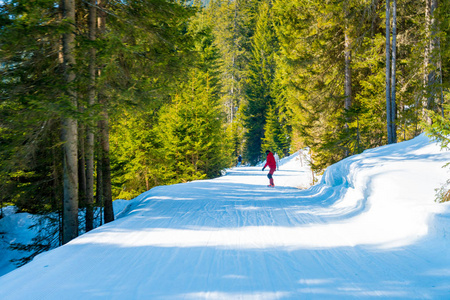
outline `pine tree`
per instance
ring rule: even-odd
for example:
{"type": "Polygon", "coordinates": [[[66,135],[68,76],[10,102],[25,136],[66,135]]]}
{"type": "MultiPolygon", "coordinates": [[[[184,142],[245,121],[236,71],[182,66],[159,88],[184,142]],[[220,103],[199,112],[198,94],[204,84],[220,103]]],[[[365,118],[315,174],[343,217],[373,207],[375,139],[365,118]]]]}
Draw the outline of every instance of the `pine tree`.
{"type": "MultiPolygon", "coordinates": [[[[385,33],[384,21],[379,13],[384,10],[384,2],[378,1],[367,2],[351,1],[326,2],[320,1],[277,1],[274,6],[276,30],[280,45],[280,54],[277,63],[277,72],[281,82],[286,111],[292,131],[292,145],[299,147],[309,146],[312,150],[318,167],[322,168],[347,156],[384,143],[387,139],[386,124],[386,112],[385,57],[385,41],[382,37],[385,33]],[[351,70],[351,76],[345,77],[345,70],[351,70]]],[[[414,15],[413,19],[403,17],[399,19],[397,28],[398,46],[395,75],[396,81],[396,106],[398,120],[395,124],[400,132],[399,139],[409,139],[417,134],[420,108],[421,90],[422,83],[417,75],[422,73],[420,64],[422,60],[420,56],[423,27],[420,21],[424,13],[414,14],[413,11],[420,11],[420,1],[413,0],[398,5],[398,16],[414,15]]],[[[394,92],[389,89],[389,96],[394,92]]]]}
{"type": "Polygon", "coordinates": [[[226,114],[228,123],[233,123],[242,101],[243,85],[245,78],[246,65],[250,51],[250,39],[253,34],[253,8],[254,4],[247,0],[231,1],[218,0],[216,1],[211,1],[206,11],[206,16],[211,25],[213,34],[215,38],[215,43],[220,52],[220,63],[222,103],[226,114]]]}
{"type": "Polygon", "coordinates": [[[133,110],[128,110],[116,115],[112,120],[111,135],[112,171],[114,175],[112,183],[112,191],[115,198],[124,199],[131,199],[155,186],[165,184],[163,172],[163,157],[160,144],[158,140],[157,129],[155,127],[157,120],[157,114],[150,109],[140,108],[133,110]]]}
{"type": "MultiPolygon", "coordinates": [[[[348,1],[336,2],[315,2],[297,1],[293,2],[281,1],[274,4],[277,35],[280,41],[280,58],[277,65],[278,71],[283,74],[282,83],[286,90],[285,94],[286,106],[290,115],[290,123],[292,127],[294,139],[292,143],[298,147],[308,146],[318,153],[315,157],[320,161],[319,165],[323,166],[340,159],[348,154],[348,140],[350,121],[346,116],[345,102],[350,103],[351,95],[346,97],[345,71],[346,65],[345,55],[354,45],[348,45],[344,48],[347,33],[347,42],[352,41],[353,27],[345,24],[351,24],[350,20],[346,21],[344,16],[351,15],[352,6],[348,1]]],[[[353,87],[353,82],[348,81],[347,87],[353,87]]]]}
{"type": "MultiPolygon", "coordinates": [[[[170,123],[172,127],[182,126],[180,122],[186,112],[177,111],[176,108],[184,105],[189,108],[191,94],[197,97],[217,106],[220,88],[217,71],[218,59],[218,51],[214,43],[210,23],[205,20],[205,11],[197,6],[198,11],[197,15],[192,17],[184,30],[191,40],[190,47],[190,60],[177,60],[178,71],[174,74],[168,73],[153,77],[143,72],[140,82],[134,83],[142,89],[158,88],[158,94],[132,94],[138,97],[146,96],[141,104],[132,109],[123,106],[123,111],[113,117],[112,136],[112,157],[114,177],[113,188],[114,194],[119,197],[128,199],[153,186],[172,183],[199,178],[216,176],[223,167],[223,161],[219,170],[212,161],[219,157],[226,162],[224,148],[216,149],[210,154],[211,158],[207,159],[209,167],[205,169],[200,161],[194,164],[201,170],[197,173],[190,168],[192,161],[181,163],[178,167],[173,160],[183,158],[169,155],[171,149],[185,148],[178,143],[177,139],[192,139],[190,135],[186,137],[174,128],[175,132],[166,136],[165,132],[173,132],[166,128],[170,123]],[[202,96],[206,83],[208,83],[208,94],[206,98],[202,96]],[[177,104],[168,104],[166,99],[172,97],[177,104]],[[190,81],[194,82],[195,88],[185,83],[190,81]],[[174,90],[178,90],[178,96],[171,96],[174,90]],[[187,77],[187,65],[191,70],[187,77]],[[188,92],[183,89],[195,90],[195,92],[188,92]],[[155,77],[159,81],[148,80],[155,77]],[[175,124],[171,122],[177,116],[175,124]],[[171,143],[167,138],[171,136],[171,143]]],[[[144,69],[140,68],[135,74],[140,74],[147,66],[144,60],[144,69]]],[[[155,69],[153,64],[149,64],[149,74],[155,69]]],[[[209,152],[209,148],[200,148],[201,153],[209,152]]],[[[220,114],[210,119],[222,118],[220,114]]],[[[171,57],[161,56],[163,60],[171,57]]],[[[223,142],[227,140],[222,138],[222,144],[227,145],[223,142]]],[[[207,121],[216,125],[215,121],[207,121]]],[[[210,137],[205,133],[205,139],[210,137]]],[[[176,34],[169,38],[176,38],[176,34]]],[[[199,112],[203,111],[200,105],[199,112]]],[[[185,141],[190,146],[195,146],[185,141]]],[[[181,45],[179,51],[183,49],[181,45]]]]}
{"type": "Polygon", "coordinates": [[[217,70],[219,57],[219,50],[212,34],[212,26],[203,20],[206,16],[205,11],[200,10],[199,14],[191,20],[189,31],[196,39],[195,47],[198,57],[196,68],[192,68],[189,74],[188,84],[179,84],[179,91],[174,98],[174,102],[161,117],[160,122],[162,121],[169,130],[165,131],[164,138],[163,147],[169,172],[168,174],[172,174],[171,182],[189,181],[194,179],[209,178],[220,176],[221,170],[230,165],[230,148],[227,133],[224,126],[224,121],[219,104],[221,86],[219,83],[217,70]]]}
{"type": "Polygon", "coordinates": [[[251,39],[254,33],[257,11],[258,1],[241,0],[235,1],[216,0],[210,2],[205,12],[205,16],[212,29],[212,33],[214,37],[214,43],[220,53],[218,68],[220,75],[219,79],[221,88],[220,93],[220,100],[223,110],[227,117],[227,130],[230,135],[230,139],[234,141],[233,157],[243,153],[244,149],[244,141],[245,125],[243,119],[245,114],[243,105],[249,57],[251,56],[251,39]]]}
{"type": "Polygon", "coordinates": [[[185,85],[179,95],[175,95],[174,102],[161,114],[159,132],[165,158],[166,169],[163,171],[167,181],[174,183],[214,177],[220,175],[220,171],[228,165],[229,159],[225,156],[226,152],[223,147],[226,136],[221,123],[220,110],[211,92],[208,80],[208,76],[204,77],[201,73],[194,72],[191,76],[189,85],[185,85]]]}
{"type": "Polygon", "coordinates": [[[107,7],[108,15],[108,21],[105,25],[108,30],[99,30],[104,33],[101,40],[103,47],[99,53],[99,64],[103,66],[98,80],[99,102],[103,109],[100,124],[100,132],[102,149],[101,158],[101,171],[103,186],[102,191],[105,208],[105,222],[113,220],[112,201],[112,189],[109,178],[113,177],[109,170],[115,168],[110,164],[111,155],[108,144],[109,140],[110,118],[119,108],[127,110],[127,106],[149,107],[148,102],[154,101],[156,105],[150,105],[151,109],[158,109],[162,102],[167,100],[168,95],[177,82],[173,79],[183,76],[188,61],[193,59],[188,55],[192,53],[190,37],[187,33],[187,20],[192,14],[194,10],[175,2],[152,0],[145,1],[131,1],[124,5],[118,2],[109,2],[107,7]]]}
{"type": "Polygon", "coordinates": [[[262,142],[261,148],[262,152],[261,154],[265,153],[266,150],[269,150],[274,153],[284,154],[283,143],[281,139],[283,135],[281,126],[278,119],[278,116],[273,106],[270,106],[265,117],[266,121],[264,128],[264,136],[262,142]]]}
{"type": "MultiPolygon", "coordinates": [[[[95,158],[94,153],[95,142],[94,130],[94,124],[87,124],[86,143],[86,171],[85,169],[86,178],[86,232],[92,230],[94,227],[94,165],[95,158]]],[[[95,89],[97,68],[96,63],[96,48],[92,45],[89,50],[89,77],[88,100],[88,104],[91,112],[92,111],[96,101],[96,87],[95,89]]],[[[89,3],[89,8],[88,35],[89,41],[94,42],[96,41],[97,29],[97,10],[96,6],[97,2],[96,0],[91,0],[89,3]]],[[[93,116],[93,111],[90,114],[91,119],[93,116]]]]}
{"type": "MultiPolygon", "coordinates": [[[[63,212],[63,226],[62,235],[64,244],[78,236],[78,150],[77,146],[78,140],[78,133],[77,120],[71,116],[66,116],[63,118],[62,131],[62,141],[64,144],[64,189],[63,212]]],[[[70,110],[77,111],[77,97],[76,92],[71,86],[75,80],[75,73],[74,69],[75,65],[75,0],[64,0],[62,5],[63,15],[63,21],[67,23],[67,30],[63,35],[63,61],[65,80],[68,86],[67,95],[67,104],[70,110]]]]}
{"type": "Polygon", "coordinates": [[[33,213],[55,211],[61,209],[62,189],[62,158],[60,150],[60,134],[61,130],[60,115],[65,106],[61,98],[61,91],[64,86],[58,55],[60,45],[59,32],[61,28],[58,22],[58,7],[49,1],[11,1],[0,4],[0,74],[0,178],[1,202],[16,205],[20,210],[33,213]]]}
{"type": "Polygon", "coordinates": [[[391,8],[390,0],[386,1],[386,2],[386,74],[386,104],[387,126],[387,134],[388,144],[396,143],[397,139],[396,128],[396,117],[397,113],[396,102],[396,54],[397,46],[396,42],[397,34],[397,2],[394,0],[391,8]],[[391,9],[392,11],[392,47],[391,44],[391,32],[390,27],[391,17],[390,19],[391,9]]]}
{"type": "Polygon", "coordinates": [[[261,146],[264,135],[264,128],[266,121],[266,115],[270,106],[275,105],[272,88],[275,71],[275,52],[277,45],[275,36],[272,24],[270,20],[270,5],[265,2],[261,2],[259,6],[259,12],[256,24],[255,33],[252,39],[252,55],[249,63],[245,91],[244,121],[247,129],[245,136],[246,139],[244,156],[251,164],[255,164],[261,160],[261,156],[262,150],[261,146]]]}
{"type": "MultiPolygon", "coordinates": [[[[448,91],[450,87],[450,44],[449,40],[450,34],[450,3],[447,1],[443,1],[439,3],[437,13],[439,22],[439,26],[441,33],[439,37],[439,56],[441,64],[439,70],[440,74],[441,92],[441,102],[444,107],[449,101],[449,95],[448,91]]],[[[448,110],[442,109],[442,112],[448,113],[448,110]]]]}
{"type": "MultiPolygon", "coordinates": [[[[62,200],[62,165],[63,157],[60,152],[61,142],[55,131],[61,132],[61,120],[79,121],[82,125],[89,125],[88,162],[87,179],[94,174],[92,154],[92,129],[99,119],[101,109],[111,115],[127,106],[149,102],[160,103],[151,109],[157,109],[175,85],[174,75],[182,77],[192,53],[191,36],[186,35],[186,22],[194,10],[174,2],[149,1],[141,2],[131,1],[126,4],[111,1],[108,6],[98,10],[103,14],[107,13],[110,18],[106,24],[103,17],[98,18],[102,38],[90,39],[87,15],[92,3],[76,1],[75,13],[76,25],[73,20],[61,22],[59,7],[52,1],[10,1],[2,4],[0,45],[2,53],[1,68],[0,141],[1,169],[2,187],[2,200],[18,205],[22,209],[32,212],[61,209],[62,200]],[[68,33],[72,39],[75,31],[77,42],[67,42],[74,47],[66,51],[66,74],[70,75],[64,81],[62,65],[61,33],[68,33]],[[100,100],[108,98],[108,103],[102,103],[102,107],[92,104],[92,99],[98,92],[100,100]],[[97,68],[85,58],[96,48],[97,68]],[[97,81],[92,81],[93,75],[99,69],[97,81]]],[[[103,195],[102,184],[109,184],[104,167],[108,169],[109,163],[100,161],[108,157],[97,151],[95,158],[100,166],[95,171],[99,177],[97,184],[97,204],[103,195]]],[[[78,156],[83,167],[83,151],[78,156]]],[[[105,2],[99,1],[96,7],[102,7],[105,2]]],[[[66,134],[67,138],[74,138],[75,134],[66,134]]],[[[84,144],[80,134],[80,147],[84,144]]],[[[90,181],[91,193],[94,184],[90,181]]],[[[75,215],[75,208],[70,211],[75,215]]],[[[107,136],[103,141],[108,142],[107,136]]]]}

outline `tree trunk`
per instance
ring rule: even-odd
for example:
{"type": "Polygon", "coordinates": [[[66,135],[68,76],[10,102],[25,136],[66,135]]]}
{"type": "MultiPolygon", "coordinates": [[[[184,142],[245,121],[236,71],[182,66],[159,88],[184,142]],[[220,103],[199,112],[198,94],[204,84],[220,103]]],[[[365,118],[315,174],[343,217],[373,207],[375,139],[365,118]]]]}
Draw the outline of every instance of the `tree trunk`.
{"type": "Polygon", "coordinates": [[[391,96],[390,100],[391,104],[390,116],[391,122],[390,120],[391,128],[391,143],[396,143],[397,139],[396,128],[397,130],[396,121],[396,48],[397,26],[397,19],[396,21],[397,13],[397,0],[393,0],[393,13],[392,36],[392,49],[391,72],[391,96]]]}
{"type": "MultiPolygon", "coordinates": [[[[428,32],[430,33],[429,40],[429,44],[428,69],[427,88],[428,92],[427,107],[429,109],[438,112],[438,102],[437,100],[438,88],[437,88],[440,83],[437,77],[441,77],[441,73],[440,50],[440,45],[438,31],[439,31],[437,19],[436,14],[436,10],[438,6],[437,0],[427,0],[427,11],[429,11],[427,23],[429,27],[428,32]]],[[[439,96],[441,109],[443,116],[443,92],[441,88],[441,92],[439,96]]],[[[428,120],[430,124],[432,120],[428,120]]]]}
{"type": "Polygon", "coordinates": [[[436,69],[438,72],[437,76],[439,77],[439,81],[438,83],[440,87],[440,93],[439,97],[440,101],[441,115],[444,119],[445,115],[444,110],[444,100],[442,70],[442,61],[441,50],[440,35],[439,37],[440,30],[438,21],[436,16],[434,12],[438,7],[438,0],[432,0],[433,16],[432,21],[433,19],[434,39],[433,37],[435,47],[436,47],[435,55],[436,59],[436,69]]]}
{"type": "MultiPolygon", "coordinates": [[[[351,107],[352,103],[352,90],[351,67],[351,51],[348,24],[345,25],[344,40],[344,46],[345,68],[345,92],[344,109],[346,114],[347,112],[345,128],[348,129],[349,127],[349,123],[351,119],[348,113],[351,107]]],[[[346,157],[350,155],[350,148],[346,146],[345,153],[346,157]]],[[[348,9],[346,6],[345,11],[345,19],[347,20],[348,13],[348,9]]],[[[348,2],[347,0],[346,5],[347,7],[348,2]]]]}
{"type": "Polygon", "coordinates": [[[349,15],[348,0],[345,3],[344,11],[345,17],[344,16],[345,21],[344,42],[344,46],[345,68],[345,98],[344,107],[347,112],[350,109],[352,104],[352,90],[351,67],[351,50],[350,43],[348,19],[349,15]]]}
{"type": "Polygon", "coordinates": [[[386,104],[387,126],[387,134],[388,144],[394,143],[393,142],[392,136],[391,111],[392,108],[391,103],[390,92],[391,94],[390,85],[391,80],[390,73],[390,65],[391,67],[390,58],[390,0],[386,0],[386,104]]]}
{"type": "MultiPolygon", "coordinates": [[[[102,153],[100,143],[101,145],[100,139],[100,135],[98,135],[97,157],[97,174],[96,205],[101,208],[100,209],[100,225],[104,224],[103,223],[103,186],[102,181],[103,183],[102,162],[102,156],[101,158],[102,153]]],[[[99,130],[101,126],[99,121],[98,122],[98,126],[99,130]]]]}
{"type": "MultiPolygon", "coordinates": [[[[83,124],[79,124],[78,129],[78,165],[79,187],[79,202],[81,207],[86,207],[87,203],[86,198],[86,174],[85,170],[86,166],[85,145],[85,127],[83,124]]],[[[83,107],[80,110],[81,114],[83,111],[83,107]]]]}
{"type": "Polygon", "coordinates": [[[103,115],[103,120],[100,121],[101,125],[100,129],[102,158],[103,190],[104,217],[105,224],[114,220],[114,215],[112,203],[111,178],[111,173],[109,151],[110,151],[109,142],[109,118],[106,107],[106,100],[102,99],[100,103],[104,106],[103,115]]]}
{"type": "MultiPolygon", "coordinates": [[[[87,126],[86,159],[86,209],[86,233],[94,228],[93,220],[94,216],[93,207],[94,209],[94,146],[95,142],[94,129],[92,121],[91,119],[87,126]]],[[[89,81],[88,102],[90,113],[91,118],[93,115],[92,111],[95,104],[96,94],[95,86],[96,72],[96,49],[92,46],[89,51],[90,60],[89,63],[89,81]]],[[[97,16],[96,0],[91,0],[89,8],[89,41],[95,41],[96,37],[97,24],[96,20],[97,16]]]]}
{"type": "Polygon", "coordinates": [[[373,39],[375,35],[377,24],[376,26],[377,22],[378,14],[376,13],[378,10],[378,0],[372,0],[371,5],[371,9],[374,13],[372,13],[371,24],[371,36],[370,34],[371,39],[373,39]]]}
{"type": "MultiPolygon", "coordinates": [[[[99,102],[101,105],[103,110],[102,113],[102,119],[103,120],[99,121],[100,127],[100,133],[102,165],[102,181],[104,212],[104,218],[105,224],[114,220],[114,215],[112,203],[111,178],[111,173],[109,151],[110,151],[109,142],[109,117],[107,107],[107,99],[105,95],[99,94],[99,102]]],[[[100,33],[103,34],[106,28],[106,14],[102,8],[99,12],[98,24],[100,33]]],[[[103,0],[98,1],[98,7],[105,8],[106,1],[103,0]]]]}
{"type": "Polygon", "coordinates": [[[439,63],[438,61],[439,67],[439,73],[440,83],[439,81],[440,87],[440,96],[441,114],[442,118],[446,117],[445,116],[444,100],[443,85],[442,63],[441,49],[440,42],[440,38],[438,38],[438,43],[439,59],[439,63]]]}
{"type": "Polygon", "coordinates": [[[146,186],[146,190],[149,190],[150,189],[149,184],[149,176],[148,169],[149,168],[145,167],[145,178],[146,186]]]}
{"type": "MultiPolygon", "coordinates": [[[[430,44],[429,40],[426,44],[424,51],[424,62],[423,81],[423,85],[424,95],[422,99],[422,116],[424,120],[427,124],[431,125],[431,119],[429,115],[426,110],[430,108],[430,99],[427,95],[428,91],[429,78],[428,73],[429,68],[430,52],[430,44]]],[[[430,10],[430,0],[425,0],[426,7],[425,8],[425,37],[428,41],[430,38],[430,29],[431,25],[430,10]]]]}
{"type": "MultiPolygon", "coordinates": [[[[78,153],[77,145],[78,141],[77,120],[69,117],[64,117],[62,124],[62,140],[64,144],[63,150],[64,152],[64,169],[63,173],[64,183],[63,214],[63,245],[78,236],[78,174],[77,170],[78,164],[78,153]]],[[[62,0],[63,19],[66,19],[70,25],[70,32],[63,34],[63,61],[65,80],[68,85],[68,95],[72,109],[75,111],[77,110],[77,104],[76,93],[70,85],[75,81],[75,74],[73,69],[75,64],[74,50],[75,42],[75,0],[62,0]]]]}
{"type": "Polygon", "coordinates": [[[345,100],[344,107],[347,112],[351,107],[352,103],[352,90],[351,69],[351,55],[350,42],[347,31],[345,34],[345,100]]]}

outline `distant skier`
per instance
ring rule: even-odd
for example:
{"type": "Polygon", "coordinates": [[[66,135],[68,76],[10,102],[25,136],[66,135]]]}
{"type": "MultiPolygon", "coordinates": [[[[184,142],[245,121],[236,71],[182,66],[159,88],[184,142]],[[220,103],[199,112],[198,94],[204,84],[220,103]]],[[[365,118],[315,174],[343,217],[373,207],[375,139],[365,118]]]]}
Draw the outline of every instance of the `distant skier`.
{"type": "Polygon", "coordinates": [[[263,172],[268,165],[270,169],[268,174],[267,176],[269,179],[270,184],[267,186],[272,187],[274,187],[273,174],[275,171],[277,167],[277,165],[274,156],[271,151],[267,150],[266,153],[267,157],[266,159],[266,163],[262,169],[263,172]]]}
{"type": "Polygon", "coordinates": [[[238,161],[237,166],[239,167],[241,165],[242,161],[242,157],[240,154],[238,157],[238,161]]]}
{"type": "Polygon", "coordinates": [[[277,153],[275,152],[274,156],[276,163],[276,169],[278,172],[279,168],[279,161],[280,159],[277,153]]]}

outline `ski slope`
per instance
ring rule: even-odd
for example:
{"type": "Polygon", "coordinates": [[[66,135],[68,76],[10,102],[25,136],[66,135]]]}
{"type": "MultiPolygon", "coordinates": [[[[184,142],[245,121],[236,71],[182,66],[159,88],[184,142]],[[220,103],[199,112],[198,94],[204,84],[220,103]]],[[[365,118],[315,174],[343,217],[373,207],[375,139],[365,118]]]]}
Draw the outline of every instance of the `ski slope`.
{"type": "Polygon", "coordinates": [[[0,277],[0,299],[374,299],[450,299],[450,205],[434,203],[435,191],[450,175],[444,164],[450,160],[450,154],[422,135],[410,141],[377,148],[349,158],[328,168],[320,183],[307,190],[297,189],[311,182],[311,174],[307,167],[302,167],[297,155],[286,159],[274,176],[276,188],[267,188],[268,179],[260,167],[236,167],[220,178],[155,188],[133,199],[117,220],[79,237],[68,244],[38,256],[31,263],[0,277]]]}

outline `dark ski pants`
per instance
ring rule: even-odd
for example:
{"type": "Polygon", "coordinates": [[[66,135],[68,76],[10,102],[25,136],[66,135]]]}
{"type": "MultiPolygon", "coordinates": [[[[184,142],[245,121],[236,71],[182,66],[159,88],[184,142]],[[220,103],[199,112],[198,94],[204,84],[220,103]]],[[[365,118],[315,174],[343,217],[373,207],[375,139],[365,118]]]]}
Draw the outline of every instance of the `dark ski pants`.
{"type": "Polygon", "coordinates": [[[274,185],[273,175],[276,169],[274,168],[272,169],[271,167],[270,170],[267,176],[269,179],[270,185],[274,185]]]}

